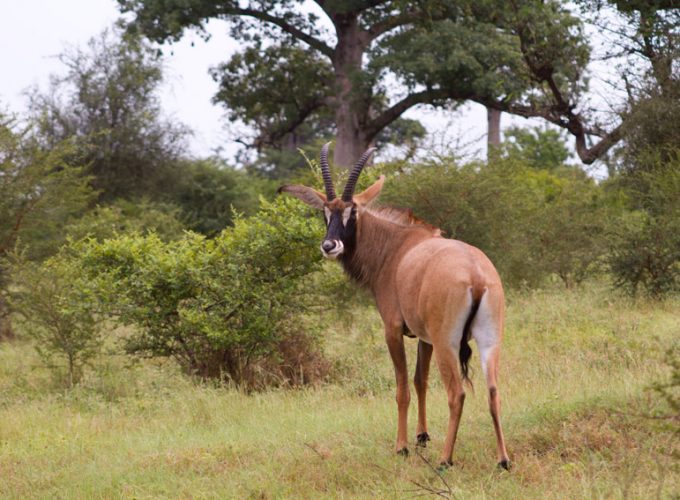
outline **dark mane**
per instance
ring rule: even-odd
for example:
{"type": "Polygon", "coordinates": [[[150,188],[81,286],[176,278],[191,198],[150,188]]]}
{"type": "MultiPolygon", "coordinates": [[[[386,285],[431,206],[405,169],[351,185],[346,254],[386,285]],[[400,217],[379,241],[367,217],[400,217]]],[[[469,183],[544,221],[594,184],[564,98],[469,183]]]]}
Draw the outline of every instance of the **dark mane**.
{"type": "Polygon", "coordinates": [[[412,209],[408,208],[402,208],[385,206],[387,207],[373,207],[369,209],[370,213],[379,218],[403,226],[420,226],[428,229],[432,231],[433,235],[441,237],[442,231],[441,229],[422,220],[414,215],[412,209]]]}

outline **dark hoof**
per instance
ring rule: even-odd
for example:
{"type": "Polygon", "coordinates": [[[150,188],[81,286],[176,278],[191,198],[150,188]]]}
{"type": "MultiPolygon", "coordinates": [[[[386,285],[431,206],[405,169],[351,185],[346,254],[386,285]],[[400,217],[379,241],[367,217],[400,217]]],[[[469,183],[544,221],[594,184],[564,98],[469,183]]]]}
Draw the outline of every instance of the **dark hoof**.
{"type": "Polygon", "coordinates": [[[438,473],[442,473],[447,471],[448,470],[453,467],[453,462],[449,461],[447,462],[441,462],[436,469],[438,473]]]}
{"type": "Polygon", "coordinates": [[[498,467],[499,469],[503,469],[509,471],[511,467],[511,462],[508,460],[503,460],[498,463],[498,467]]]}
{"type": "Polygon", "coordinates": [[[409,455],[409,451],[407,447],[403,448],[398,451],[397,450],[397,455],[404,457],[408,457],[409,455]]]}
{"type": "Polygon", "coordinates": [[[417,446],[421,447],[425,447],[427,446],[427,442],[431,440],[427,432],[424,432],[417,435],[417,446]]]}

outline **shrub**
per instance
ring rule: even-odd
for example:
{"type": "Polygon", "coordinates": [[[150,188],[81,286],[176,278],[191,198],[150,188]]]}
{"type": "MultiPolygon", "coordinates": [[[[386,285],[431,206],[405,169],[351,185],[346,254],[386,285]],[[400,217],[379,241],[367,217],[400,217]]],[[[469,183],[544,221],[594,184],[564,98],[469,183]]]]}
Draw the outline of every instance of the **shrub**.
{"type": "Polygon", "coordinates": [[[304,278],[319,269],[320,255],[317,249],[321,228],[295,200],[278,199],[275,203],[265,203],[257,215],[248,219],[238,218],[233,226],[211,240],[191,232],[173,243],[163,243],[157,235],[125,235],[100,242],[92,240],[79,242],[75,247],[80,263],[89,275],[98,282],[99,295],[107,310],[121,322],[138,327],[125,345],[130,352],[151,356],[165,356],[175,358],[186,372],[204,378],[224,377],[242,386],[251,387],[267,384],[306,383],[318,377],[323,371],[324,362],[312,338],[314,331],[297,320],[306,308],[304,278]]]}
{"type": "Polygon", "coordinates": [[[79,240],[87,237],[101,240],[114,237],[118,234],[133,232],[154,232],[164,241],[169,241],[181,237],[184,230],[182,223],[178,220],[179,210],[173,206],[152,202],[145,200],[134,202],[120,199],[109,205],[96,207],[65,227],[65,231],[72,240],[79,240]]]}
{"type": "Polygon", "coordinates": [[[668,407],[668,411],[662,415],[671,420],[675,424],[674,429],[676,433],[678,432],[677,421],[680,420],[680,342],[676,339],[665,352],[664,363],[669,367],[670,371],[669,377],[665,380],[655,382],[651,387],[665,402],[668,407]]]}
{"type": "Polygon", "coordinates": [[[411,207],[417,216],[442,228],[448,237],[459,239],[478,247],[491,258],[506,283],[511,286],[537,286],[550,275],[558,275],[568,287],[580,282],[594,270],[594,265],[606,252],[605,231],[611,210],[601,188],[581,170],[566,167],[543,170],[528,166],[525,162],[512,159],[499,159],[492,164],[470,163],[459,165],[449,159],[439,163],[418,165],[396,176],[386,189],[385,202],[411,207]]]}
{"type": "Polygon", "coordinates": [[[641,290],[646,294],[657,297],[673,292],[680,291],[680,151],[676,151],[669,161],[658,159],[650,170],[633,172],[624,179],[627,193],[633,210],[618,220],[611,230],[611,249],[609,257],[609,265],[614,278],[615,286],[634,294],[641,290]]]}
{"type": "Polygon", "coordinates": [[[259,195],[273,196],[276,187],[273,183],[262,179],[253,174],[249,175],[245,171],[232,168],[214,159],[184,162],[177,184],[168,194],[168,201],[177,204],[180,210],[179,217],[190,230],[215,237],[224,228],[233,224],[234,211],[251,215],[257,212],[259,204],[259,195]]]}
{"type": "Polygon", "coordinates": [[[66,374],[64,378],[67,386],[71,387],[79,381],[82,375],[84,366],[97,354],[101,344],[101,338],[99,334],[99,320],[96,314],[96,300],[88,282],[84,278],[74,262],[59,255],[49,258],[41,264],[29,261],[15,253],[12,264],[13,291],[11,301],[13,308],[21,316],[25,333],[34,339],[37,352],[46,365],[57,375],[66,374]]]}

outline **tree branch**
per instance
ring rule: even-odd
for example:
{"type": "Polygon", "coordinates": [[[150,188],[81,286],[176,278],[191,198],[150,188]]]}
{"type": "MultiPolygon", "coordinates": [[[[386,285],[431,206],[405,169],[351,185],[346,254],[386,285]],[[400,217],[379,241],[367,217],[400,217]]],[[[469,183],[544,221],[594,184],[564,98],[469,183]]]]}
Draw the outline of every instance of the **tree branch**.
{"type": "Polygon", "coordinates": [[[566,130],[575,137],[576,152],[583,163],[590,164],[604,154],[622,138],[622,124],[618,125],[614,130],[607,132],[586,127],[580,114],[574,112],[575,107],[563,94],[554,78],[555,70],[551,62],[534,61],[529,48],[532,42],[532,36],[526,26],[520,25],[517,31],[520,41],[520,48],[525,62],[534,79],[539,83],[546,83],[555,104],[541,108],[536,108],[532,106],[522,106],[504,105],[503,103],[479,102],[487,106],[521,116],[528,117],[540,117],[566,130]],[[590,148],[587,147],[586,136],[595,135],[601,137],[600,141],[590,148]]]}
{"type": "Polygon", "coordinates": [[[323,106],[323,101],[311,101],[304,106],[297,109],[298,113],[292,118],[281,124],[277,127],[264,131],[256,138],[252,144],[246,146],[253,147],[259,151],[264,146],[269,145],[273,145],[287,134],[292,132],[297,128],[315,111],[323,106]]]}
{"type": "Polygon", "coordinates": [[[417,104],[430,103],[436,100],[450,98],[450,94],[445,89],[429,89],[427,90],[410,94],[389,108],[385,110],[378,116],[368,123],[366,129],[368,138],[371,139],[377,135],[381,130],[400,117],[406,111],[417,104]]]}
{"type": "Polygon", "coordinates": [[[395,16],[391,16],[387,18],[377,22],[367,29],[367,31],[370,40],[374,40],[381,35],[397,27],[413,23],[419,18],[418,12],[414,10],[409,10],[407,11],[395,16]]]}
{"type": "Polygon", "coordinates": [[[276,25],[284,31],[330,58],[332,58],[334,53],[334,49],[315,37],[309,34],[280,18],[272,15],[266,12],[259,11],[254,9],[242,8],[230,9],[226,14],[247,16],[276,25]]]}
{"type": "Polygon", "coordinates": [[[576,151],[583,164],[591,164],[602,156],[622,138],[622,123],[609,132],[584,127],[581,116],[570,111],[569,116],[565,116],[549,108],[536,108],[532,106],[515,105],[501,102],[496,102],[486,99],[473,98],[472,100],[488,107],[526,118],[541,118],[547,121],[567,130],[575,139],[576,151]],[[601,138],[598,142],[588,149],[586,139],[587,135],[601,138]]]}

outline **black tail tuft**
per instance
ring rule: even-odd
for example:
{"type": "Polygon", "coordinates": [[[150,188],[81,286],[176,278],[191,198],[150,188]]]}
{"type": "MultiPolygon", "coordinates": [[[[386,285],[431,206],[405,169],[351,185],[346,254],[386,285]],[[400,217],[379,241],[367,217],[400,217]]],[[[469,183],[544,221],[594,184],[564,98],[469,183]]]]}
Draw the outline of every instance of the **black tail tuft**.
{"type": "Polygon", "coordinates": [[[480,300],[473,300],[468,317],[465,323],[459,351],[459,357],[462,375],[464,381],[471,385],[473,385],[468,375],[469,369],[469,362],[472,352],[469,342],[471,335],[471,324],[476,314],[480,304],[480,300]]]}

